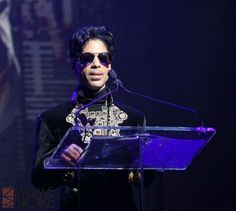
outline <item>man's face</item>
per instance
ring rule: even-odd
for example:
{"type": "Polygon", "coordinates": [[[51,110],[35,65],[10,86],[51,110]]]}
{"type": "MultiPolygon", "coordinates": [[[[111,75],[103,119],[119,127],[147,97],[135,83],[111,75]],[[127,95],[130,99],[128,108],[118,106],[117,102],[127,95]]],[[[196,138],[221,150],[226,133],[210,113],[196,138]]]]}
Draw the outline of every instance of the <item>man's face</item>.
{"type": "Polygon", "coordinates": [[[76,70],[79,78],[80,83],[81,83],[88,88],[98,91],[104,88],[105,84],[108,79],[108,73],[111,68],[111,64],[109,64],[103,63],[104,56],[102,59],[98,58],[105,55],[109,52],[108,51],[105,45],[102,41],[98,39],[93,39],[95,40],[89,40],[87,44],[85,45],[81,54],[81,59],[84,54],[84,60],[88,59],[88,54],[85,53],[90,53],[90,57],[94,55],[94,59],[90,62],[84,64],[82,58],[78,63],[76,66],[76,70]],[[106,54],[101,54],[101,53],[105,53],[106,54]]]}

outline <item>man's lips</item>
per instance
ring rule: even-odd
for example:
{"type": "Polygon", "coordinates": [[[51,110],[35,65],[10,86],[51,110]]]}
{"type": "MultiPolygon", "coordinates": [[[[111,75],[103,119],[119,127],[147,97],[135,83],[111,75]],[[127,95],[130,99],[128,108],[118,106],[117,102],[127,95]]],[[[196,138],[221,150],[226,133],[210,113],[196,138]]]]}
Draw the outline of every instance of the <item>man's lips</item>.
{"type": "Polygon", "coordinates": [[[93,72],[89,73],[90,78],[93,80],[99,80],[103,77],[103,73],[96,72],[93,72]]]}

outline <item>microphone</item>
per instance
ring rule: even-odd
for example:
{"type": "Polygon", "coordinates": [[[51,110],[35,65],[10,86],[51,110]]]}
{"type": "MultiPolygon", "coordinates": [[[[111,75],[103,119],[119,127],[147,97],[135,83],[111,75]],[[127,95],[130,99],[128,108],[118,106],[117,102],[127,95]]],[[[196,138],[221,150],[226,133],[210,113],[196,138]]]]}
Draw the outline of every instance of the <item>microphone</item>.
{"type": "Polygon", "coordinates": [[[116,73],[114,69],[112,69],[109,71],[109,75],[110,77],[117,86],[117,87],[121,87],[125,92],[138,96],[142,97],[147,99],[158,103],[163,104],[176,109],[181,110],[192,113],[192,114],[196,115],[198,119],[201,123],[201,127],[204,127],[204,123],[202,119],[198,113],[198,112],[188,107],[187,107],[173,103],[156,98],[139,93],[132,91],[126,88],[123,84],[118,78],[116,73]]]}
{"type": "Polygon", "coordinates": [[[119,80],[116,73],[114,69],[111,69],[108,73],[110,79],[113,80],[113,84],[114,83],[118,86],[123,87],[123,83],[119,80]]]}

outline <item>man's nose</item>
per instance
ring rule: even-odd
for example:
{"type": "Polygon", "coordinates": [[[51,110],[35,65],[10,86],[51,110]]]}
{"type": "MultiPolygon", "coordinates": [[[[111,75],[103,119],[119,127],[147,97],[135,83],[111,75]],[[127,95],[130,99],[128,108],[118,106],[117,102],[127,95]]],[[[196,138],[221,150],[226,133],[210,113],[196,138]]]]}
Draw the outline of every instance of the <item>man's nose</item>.
{"type": "Polygon", "coordinates": [[[92,66],[99,67],[100,67],[101,64],[100,63],[98,56],[95,56],[93,62],[92,61],[92,66]]]}

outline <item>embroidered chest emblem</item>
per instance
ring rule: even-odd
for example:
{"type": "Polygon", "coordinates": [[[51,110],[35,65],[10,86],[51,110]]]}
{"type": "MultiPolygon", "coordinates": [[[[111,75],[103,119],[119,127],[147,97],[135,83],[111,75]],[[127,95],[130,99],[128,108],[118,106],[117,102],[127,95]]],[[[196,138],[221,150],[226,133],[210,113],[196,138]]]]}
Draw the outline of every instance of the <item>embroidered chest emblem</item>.
{"type": "MultiPolygon", "coordinates": [[[[113,104],[109,107],[105,106],[101,106],[101,110],[95,111],[89,111],[88,108],[85,109],[81,111],[80,112],[77,118],[78,124],[80,126],[118,126],[124,122],[128,117],[127,113],[126,113],[113,104]]],[[[115,136],[119,136],[120,134],[120,130],[118,129],[112,129],[108,131],[103,129],[95,129],[94,131],[89,133],[84,131],[81,132],[82,139],[85,143],[89,143],[93,135],[102,135],[115,136]]],[[[66,121],[74,126],[75,126],[76,122],[75,123],[76,112],[78,111],[78,107],[75,107],[71,112],[66,118],[66,121]]]]}

